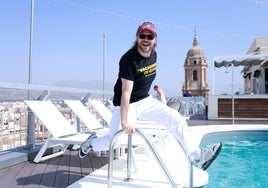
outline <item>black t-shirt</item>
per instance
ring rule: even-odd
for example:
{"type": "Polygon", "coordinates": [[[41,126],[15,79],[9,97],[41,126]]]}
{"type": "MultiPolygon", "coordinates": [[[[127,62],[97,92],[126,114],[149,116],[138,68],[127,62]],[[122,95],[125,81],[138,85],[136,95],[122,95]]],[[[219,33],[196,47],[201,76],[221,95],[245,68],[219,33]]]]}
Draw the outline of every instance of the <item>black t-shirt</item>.
{"type": "Polygon", "coordinates": [[[156,75],[156,66],[157,54],[154,50],[150,57],[146,58],[140,55],[136,48],[133,48],[129,50],[121,57],[119,64],[119,72],[117,81],[114,87],[114,95],[113,102],[114,106],[120,106],[121,99],[122,93],[122,85],[121,78],[122,78],[133,81],[134,82],[133,87],[133,88],[130,99],[130,103],[136,102],[149,96],[149,91],[153,81],[155,79],[156,75]]]}

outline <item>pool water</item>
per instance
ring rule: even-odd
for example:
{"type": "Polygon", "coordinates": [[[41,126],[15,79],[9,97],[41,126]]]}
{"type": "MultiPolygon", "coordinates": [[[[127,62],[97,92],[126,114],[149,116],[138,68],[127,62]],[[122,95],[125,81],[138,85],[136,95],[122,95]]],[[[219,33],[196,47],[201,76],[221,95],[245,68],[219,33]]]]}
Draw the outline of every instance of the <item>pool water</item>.
{"type": "Polygon", "coordinates": [[[236,132],[232,132],[231,134],[223,135],[218,134],[213,136],[209,136],[202,141],[201,146],[206,144],[210,147],[221,140],[223,143],[223,147],[221,152],[217,158],[207,170],[209,174],[209,183],[204,187],[207,188],[250,188],[264,188],[268,187],[268,132],[257,132],[253,133],[249,132],[243,134],[236,132]]]}

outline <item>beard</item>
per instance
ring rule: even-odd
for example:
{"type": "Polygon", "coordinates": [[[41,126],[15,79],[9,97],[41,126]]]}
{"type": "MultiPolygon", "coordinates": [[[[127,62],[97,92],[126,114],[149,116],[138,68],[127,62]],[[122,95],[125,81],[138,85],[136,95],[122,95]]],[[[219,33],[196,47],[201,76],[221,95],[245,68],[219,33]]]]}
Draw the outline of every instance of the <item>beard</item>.
{"type": "Polygon", "coordinates": [[[147,43],[143,44],[145,43],[142,43],[138,44],[138,47],[139,51],[145,54],[150,55],[150,54],[154,48],[154,45],[150,44],[145,44],[147,43]]]}

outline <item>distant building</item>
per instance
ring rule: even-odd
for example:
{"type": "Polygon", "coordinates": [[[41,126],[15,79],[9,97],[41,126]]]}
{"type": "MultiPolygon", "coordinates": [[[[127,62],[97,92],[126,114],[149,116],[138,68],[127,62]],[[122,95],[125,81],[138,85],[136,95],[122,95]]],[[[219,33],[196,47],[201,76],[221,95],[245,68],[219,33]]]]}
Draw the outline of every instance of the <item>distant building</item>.
{"type": "Polygon", "coordinates": [[[260,38],[256,38],[251,45],[247,53],[247,54],[251,54],[255,53],[257,55],[266,54],[267,58],[266,59],[255,64],[244,66],[242,73],[244,80],[244,93],[247,94],[268,94],[268,37],[262,37],[260,38]]]}
{"type": "Polygon", "coordinates": [[[208,66],[206,62],[206,58],[202,49],[202,48],[199,47],[197,38],[195,33],[193,44],[193,47],[188,50],[187,57],[186,57],[184,66],[185,72],[185,81],[182,87],[182,96],[187,91],[191,93],[193,97],[203,97],[207,98],[208,96],[209,91],[209,87],[206,80],[206,76],[207,68],[208,66]]]}
{"type": "MultiPolygon", "coordinates": [[[[243,76],[244,82],[244,95],[234,95],[235,93],[233,91],[231,96],[223,95],[210,95],[208,100],[210,105],[208,108],[208,119],[231,118],[234,123],[235,118],[244,119],[263,119],[267,120],[268,116],[268,73],[268,37],[261,37],[254,40],[248,51],[246,55],[236,56],[230,56],[215,58],[214,65],[217,69],[222,67],[228,68],[229,66],[234,67],[243,66],[243,70],[241,72],[241,76],[243,76]]],[[[233,89],[233,79],[232,77],[232,91],[233,89]]]]}

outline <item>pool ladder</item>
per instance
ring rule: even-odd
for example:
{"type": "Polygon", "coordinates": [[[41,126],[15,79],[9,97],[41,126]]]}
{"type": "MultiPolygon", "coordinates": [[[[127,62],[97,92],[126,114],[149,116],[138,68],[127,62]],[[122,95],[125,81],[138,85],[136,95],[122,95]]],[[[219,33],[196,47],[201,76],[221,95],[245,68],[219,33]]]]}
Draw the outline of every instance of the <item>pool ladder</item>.
{"type": "MultiPolygon", "coordinates": [[[[142,131],[136,128],[134,134],[139,134],[143,139],[147,145],[151,150],[157,162],[158,162],[165,174],[170,183],[171,187],[176,188],[177,188],[176,182],[174,181],[165,165],[164,164],[156,150],[156,149],[149,139],[148,139],[142,131]]],[[[127,162],[127,176],[126,181],[132,181],[131,175],[131,171],[132,151],[132,134],[128,134],[128,141],[127,162]]],[[[112,176],[113,170],[114,152],[109,152],[108,176],[108,188],[112,188],[112,176]]],[[[179,141],[178,140],[179,145],[183,150],[185,155],[188,160],[189,172],[189,188],[193,188],[193,166],[191,158],[189,157],[179,141]]],[[[109,151],[114,151],[114,146],[116,141],[119,137],[120,135],[125,134],[123,130],[119,130],[113,137],[110,142],[109,151]]]]}

